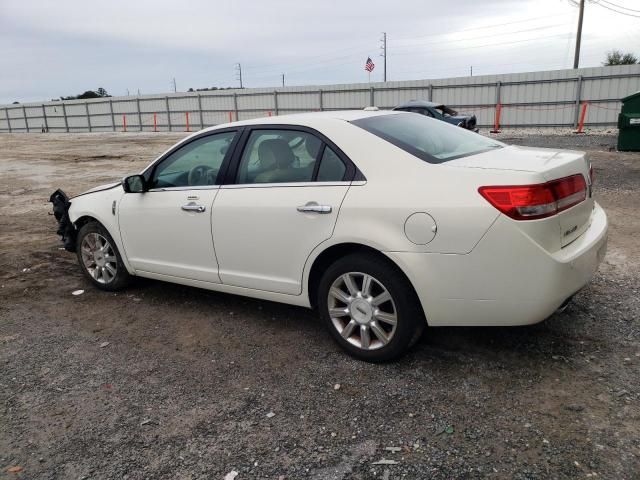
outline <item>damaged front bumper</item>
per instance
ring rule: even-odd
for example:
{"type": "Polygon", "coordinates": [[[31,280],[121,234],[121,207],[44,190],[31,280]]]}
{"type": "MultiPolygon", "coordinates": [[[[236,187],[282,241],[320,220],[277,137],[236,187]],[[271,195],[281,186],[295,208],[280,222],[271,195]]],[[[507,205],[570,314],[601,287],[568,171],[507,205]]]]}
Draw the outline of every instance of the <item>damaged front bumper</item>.
{"type": "Polygon", "coordinates": [[[51,195],[49,200],[53,205],[53,214],[58,222],[58,228],[56,233],[61,237],[65,250],[72,252],[76,252],[76,240],[77,232],[68,215],[68,210],[71,204],[67,195],[62,190],[58,189],[51,195]]]}

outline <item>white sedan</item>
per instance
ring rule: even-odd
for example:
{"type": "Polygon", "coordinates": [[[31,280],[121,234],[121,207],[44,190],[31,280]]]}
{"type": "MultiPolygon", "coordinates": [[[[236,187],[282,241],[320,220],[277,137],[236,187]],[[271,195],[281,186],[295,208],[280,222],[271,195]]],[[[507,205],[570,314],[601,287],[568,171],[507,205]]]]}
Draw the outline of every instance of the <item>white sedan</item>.
{"type": "Polygon", "coordinates": [[[369,361],[389,360],[405,352],[420,336],[425,326],[523,325],[540,322],[565,305],[592,277],[606,251],[607,217],[592,197],[591,165],[583,152],[511,146],[418,114],[375,111],[337,111],[255,119],[217,126],[194,133],[165,152],[140,173],[69,199],[59,189],[51,198],[66,249],[76,252],[85,276],[99,289],[116,290],[125,287],[134,275],[317,309],[335,340],[350,354],[369,361]]]}

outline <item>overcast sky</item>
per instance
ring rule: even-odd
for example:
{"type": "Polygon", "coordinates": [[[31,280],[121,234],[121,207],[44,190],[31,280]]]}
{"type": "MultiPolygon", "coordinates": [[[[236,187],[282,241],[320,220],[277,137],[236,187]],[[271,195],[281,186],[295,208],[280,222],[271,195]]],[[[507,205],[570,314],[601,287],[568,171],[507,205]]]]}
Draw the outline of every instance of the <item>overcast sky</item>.
{"type": "MultiPolygon", "coordinates": [[[[0,103],[46,100],[102,87],[115,96],[137,93],[162,93],[172,90],[172,77],[176,79],[178,91],[201,87],[238,85],[234,65],[241,62],[245,87],[280,86],[283,72],[287,86],[368,81],[364,64],[369,55],[376,65],[370,81],[381,81],[383,69],[379,46],[382,31],[388,34],[388,80],[399,80],[466,76],[473,64],[473,75],[568,68],[572,66],[578,8],[568,0],[369,0],[363,1],[341,0],[173,0],[112,0],[97,2],[90,0],[0,0],[0,103]]],[[[599,66],[609,50],[616,48],[640,55],[640,0],[599,0],[600,4],[588,0],[585,12],[581,66],[599,66]],[[620,10],[636,16],[621,15],[604,7],[613,4],[636,10],[620,10]]]]}

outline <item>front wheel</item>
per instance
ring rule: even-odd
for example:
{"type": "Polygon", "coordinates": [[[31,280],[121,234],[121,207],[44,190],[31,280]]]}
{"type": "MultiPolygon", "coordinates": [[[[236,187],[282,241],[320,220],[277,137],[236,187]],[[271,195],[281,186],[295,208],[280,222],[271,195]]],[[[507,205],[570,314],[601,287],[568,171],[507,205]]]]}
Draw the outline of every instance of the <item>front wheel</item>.
{"type": "Polygon", "coordinates": [[[119,252],[112,238],[103,226],[96,222],[89,222],[80,229],[77,239],[77,256],[85,276],[99,289],[111,291],[120,290],[130,283],[131,277],[126,269],[119,252]]]}
{"type": "Polygon", "coordinates": [[[322,317],[331,334],[341,347],[355,357],[372,362],[388,361],[403,355],[420,336],[426,323],[416,295],[406,277],[389,261],[376,255],[362,254],[351,254],[337,261],[326,270],[320,282],[317,303],[322,317]]]}

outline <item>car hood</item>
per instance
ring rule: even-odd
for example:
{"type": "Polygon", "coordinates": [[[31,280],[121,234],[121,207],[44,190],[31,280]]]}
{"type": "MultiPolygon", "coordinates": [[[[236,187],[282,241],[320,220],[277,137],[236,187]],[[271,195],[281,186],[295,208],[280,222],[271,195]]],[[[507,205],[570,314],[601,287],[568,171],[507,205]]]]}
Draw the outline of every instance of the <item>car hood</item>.
{"type": "Polygon", "coordinates": [[[121,184],[121,182],[117,181],[119,182],[114,182],[94,187],[88,190],[77,195],[75,196],[78,196],[96,192],[110,189],[115,187],[121,184]]]}

